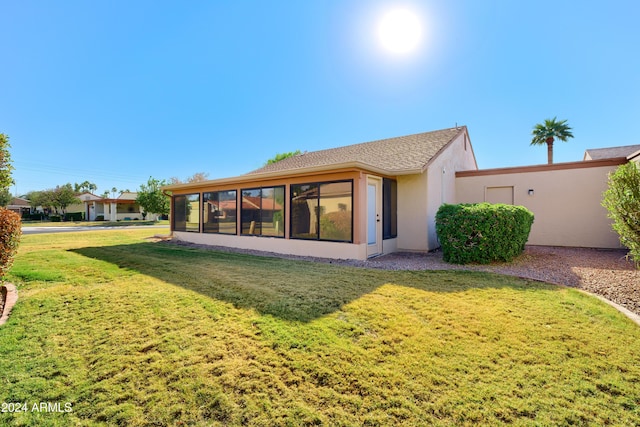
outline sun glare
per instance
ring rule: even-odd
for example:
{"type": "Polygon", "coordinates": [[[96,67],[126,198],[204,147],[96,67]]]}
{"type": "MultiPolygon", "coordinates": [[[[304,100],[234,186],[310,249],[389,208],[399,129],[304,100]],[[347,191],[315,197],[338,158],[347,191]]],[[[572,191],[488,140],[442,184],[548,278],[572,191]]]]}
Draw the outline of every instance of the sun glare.
{"type": "Polygon", "coordinates": [[[422,34],[422,25],[417,15],[411,11],[406,9],[396,9],[390,11],[383,15],[378,24],[378,38],[383,48],[388,51],[395,54],[406,54],[411,52],[416,49],[421,40],[422,34]]]}

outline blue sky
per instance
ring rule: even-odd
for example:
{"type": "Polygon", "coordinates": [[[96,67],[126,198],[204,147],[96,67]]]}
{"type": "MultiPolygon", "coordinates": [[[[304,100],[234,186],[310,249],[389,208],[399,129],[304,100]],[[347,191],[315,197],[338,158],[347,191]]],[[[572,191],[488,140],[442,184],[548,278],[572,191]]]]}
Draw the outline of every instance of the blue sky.
{"type": "Polygon", "coordinates": [[[546,148],[529,146],[533,126],[547,118],[567,119],[574,130],[574,140],[555,144],[555,162],[582,160],[584,149],[640,143],[635,129],[640,119],[640,3],[634,0],[584,1],[511,0],[367,1],[359,0],[259,1],[36,1],[0,1],[0,132],[10,135],[17,194],[88,180],[98,185],[98,194],[113,187],[135,190],[151,176],[160,179],[185,178],[197,172],[208,172],[211,179],[239,175],[257,168],[278,152],[315,150],[467,124],[480,169],[546,163],[546,148]],[[377,22],[386,10],[401,7],[415,11],[423,25],[423,37],[418,49],[402,57],[382,50],[376,34],[377,22]]]}

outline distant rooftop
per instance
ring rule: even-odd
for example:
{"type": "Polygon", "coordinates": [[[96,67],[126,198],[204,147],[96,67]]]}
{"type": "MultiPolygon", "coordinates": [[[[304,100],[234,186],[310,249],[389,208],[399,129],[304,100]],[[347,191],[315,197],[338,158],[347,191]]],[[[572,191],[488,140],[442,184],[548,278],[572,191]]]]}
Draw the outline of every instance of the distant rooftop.
{"type": "Polygon", "coordinates": [[[626,146],[623,146],[593,149],[586,149],[583,160],[597,160],[602,159],[624,157],[628,157],[637,152],[640,151],[640,145],[630,145],[626,146]]]}

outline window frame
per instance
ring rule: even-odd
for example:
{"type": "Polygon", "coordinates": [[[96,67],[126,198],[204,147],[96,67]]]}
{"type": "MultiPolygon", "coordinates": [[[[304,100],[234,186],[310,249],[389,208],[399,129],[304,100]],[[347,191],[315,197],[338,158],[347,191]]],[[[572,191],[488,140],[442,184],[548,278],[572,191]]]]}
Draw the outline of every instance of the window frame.
{"type": "Polygon", "coordinates": [[[393,179],[383,178],[382,187],[382,216],[383,240],[397,238],[397,181],[393,179]]]}
{"type": "MultiPolygon", "coordinates": [[[[202,234],[215,234],[234,235],[238,235],[238,217],[237,213],[238,209],[238,189],[230,189],[228,190],[202,191],[201,199],[201,207],[202,211],[201,220],[202,234]],[[218,195],[221,193],[229,193],[234,191],[235,195],[235,218],[233,232],[220,231],[219,221],[218,223],[215,223],[219,226],[217,231],[211,231],[206,229],[205,224],[205,211],[206,207],[205,194],[213,194],[218,195]]],[[[219,203],[219,195],[217,200],[219,203]]]]}
{"type": "MultiPolygon", "coordinates": [[[[241,188],[243,189],[238,190],[239,194],[240,212],[240,236],[249,236],[273,238],[283,239],[287,237],[285,231],[286,229],[285,218],[287,218],[286,209],[286,185],[282,184],[283,185],[277,185],[261,187],[241,188]],[[282,235],[273,235],[263,234],[263,229],[262,225],[264,221],[262,221],[263,215],[263,191],[266,189],[272,189],[274,190],[282,188],[283,199],[282,212],[282,235]],[[245,233],[244,230],[244,204],[243,202],[244,192],[254,191],[259,189],[260,193],[260,204],[258,216],[260,219],[260,233],[245,233]]],[[[275,202],[275,196],[274,198],[274,204],[275,202]]]]}
{"type": "MultiPolygon", "coordinates": [[[[201,193],[191,193],[174,195],[173,200],[173,210],[172,227],[174,231],[196,233],[200,233],[202,221],[200,208],[198,208],[198,224],[197,229],[190,229],[187,227],[188,221],[185,220],[185,229],[178,229],[176,226],[176,204],[177,198],[181,197],[185,198],[185,209],[187,205],[186,201],[187,202],[190,196],[198,196],[198,206],[200,206],[200,201],[202,198],[201,193]]],[[[186,219],[187,217],[186,211],[184,215],[186,219]]]]}
{"type": "Polygon", "coordinates": [[[346,243],[353,243],[354,239],[354,179],[346,179],[342,180],[322,181],[298,183],[290,185],[289,203],[291,207],[289,214],[289,239],[294,240],[319,241],[346,243]],[[319,213],[321,204],[322,196],[321,189],[322,185],[333,184],[338,184],[341,183],[350,183],[351,214],[350,223],[350,236],[349,240],[328,239],[321,237],[321,230],[320,221],[322,214],[319,213]],[[316,231],[317,237],[296,237],[293,233],[294,222],[292,217],[294,209],[293,208],[293,194],[292,187],[297,186],[306,186],[315,186],[317,190],[317,204],[315,207],[318,213],[316,216],[316,231]]]}

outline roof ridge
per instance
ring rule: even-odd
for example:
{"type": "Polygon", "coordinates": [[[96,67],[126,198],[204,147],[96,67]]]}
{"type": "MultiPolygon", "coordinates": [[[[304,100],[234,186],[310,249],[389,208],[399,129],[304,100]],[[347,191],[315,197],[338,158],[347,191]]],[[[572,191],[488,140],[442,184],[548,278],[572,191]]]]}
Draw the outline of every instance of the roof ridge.
{"type": "MultiPolygon", "coordinates": [[[[315,150],[308,153],[322,152],[323,151],[358,146],[399,139],[414,137],[422,135],[437,133],[443,132],[451,130],[460,130],[467,126],[458,126],[454,127],[436,130],[421,132],[393,137],[384,138],[368,141],[351,144],[329,148],[319,150],[315,150]]],[[[303,155],[307,152],[305,152],[299,155],[303,155]]]]}
{"type": "Polygon", "coordinates": [[[422,169],[433,157],[437,156],[444,146],[457,137],[460,133],[466,131],[466,125],[374,140],[307,152],[284,159],[278,162],[263,166],[246,174],[247,175],[272,171],[284,171],[316,166],[325,166],[347,162],[357,162],[379,169],[391,171],[412,170],[422,169]]]}

